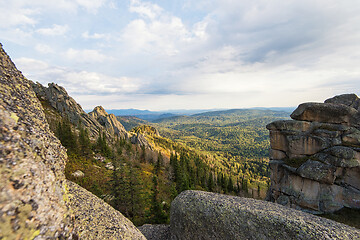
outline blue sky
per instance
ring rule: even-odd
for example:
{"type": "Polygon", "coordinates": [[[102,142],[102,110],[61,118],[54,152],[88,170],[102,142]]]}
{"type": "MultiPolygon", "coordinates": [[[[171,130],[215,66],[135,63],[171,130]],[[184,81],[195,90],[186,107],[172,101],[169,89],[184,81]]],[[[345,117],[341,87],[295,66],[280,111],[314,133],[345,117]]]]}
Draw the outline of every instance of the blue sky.
{"type": "Polygon", "coordinates": [[[101,105],[108,109],[134,108],[155,110],[176,109],[194,109],[296,106],[302,102],[321,101],[338,94],[351,92],[360,95],[360,2],[356,0],[339,1],[335,0],[255,0],[251,1],[233,0],[159,0],[155,1],[127,0],[118,1],[112,0],[0,0],[0,41],[17,66],[27,78],[45,85],[51,81],[65,87],[70,95],[86,109],[101,105]]]}

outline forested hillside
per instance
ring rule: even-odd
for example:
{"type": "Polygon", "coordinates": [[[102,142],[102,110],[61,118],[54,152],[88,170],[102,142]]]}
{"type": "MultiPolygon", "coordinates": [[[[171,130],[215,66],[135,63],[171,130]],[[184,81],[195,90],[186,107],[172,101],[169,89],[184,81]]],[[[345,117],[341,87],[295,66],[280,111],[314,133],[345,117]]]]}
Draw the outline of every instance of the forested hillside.
{"type": "MultiPolygon", "coordinates": [[[[181,192],[188,189],[195,189],[234,195],[260,197],[261,193],[265,194],[267,178],[253,176],[248,172],[260,172],[246,165],[242,165],[197,148],[191,148],[184,144],[162,136],[155,127],[146,125],[134,127],[128,134],[128,138],[122,138],[118,135],[110,136],[101,131],[96,139],[90,137],[88,129],[81,124],[72,124],[67,117],[63,116],[45,100],[41,100],[47,120],[51,129],[56,135],[67,150],[68,156],[65,172],[67,178],[77,183],[112,205],[116,209],[120,211],[137,225],[141,225],[145,223],[165,223],[169,221],[169,213],[171,201],[181,192]],[[132,139],[141,139],[144,135],[148,145],[139,145],[132,139]]],[[[143,124],[144,120],[133,118],[127,118],[129,124],[143,124]]],[[[265,176],[266,167],[262,170],[265,176]]]]}
{"type": "Polygon", "coordinates": [[[154,123],[162,135],[171,139],[187,144],[188,146],[223,155],[227,157],[238,157],[243,159],[268,158],[269,141],[268,132],[265,127],[270,122],[281,119],[288,118],[289,113],[268,110],[234,109],[236,110],[216,111],[188,116],[184,116],[162,119],[154,123]]]}
{"type": "MultiPolygon", "coordinates": [[[[249,193],[253,196],[262,195],[260,196],[264,197],[269,178],[268,160],[269,142],[268,132],[265,127],[270,122],[281,119],[287,119],[290,113],[286,112],[258,109],[236,109],[232,110],[207,112],[190,116],[179,116],[161,119],[147,124],[154,126],[163,138],[167,138],[171,139],[175,142],[190,147],[194,152],[208,156],[207,160],[209,164],[219,171],[225,174],[235,181],[248,181],[247,185],[249,193]],[[262,190],[260,194],[258,192],[259,188],[262,190]]],[[[144,124],[144,120],[132,117],[118,117],[119,121],[128,126],[138,126],[133,129],[136,131],[144,127],[138,127],[144,124]]],[[[161,144],[161,137],[157,136],[158,144],[161,144]]]]}

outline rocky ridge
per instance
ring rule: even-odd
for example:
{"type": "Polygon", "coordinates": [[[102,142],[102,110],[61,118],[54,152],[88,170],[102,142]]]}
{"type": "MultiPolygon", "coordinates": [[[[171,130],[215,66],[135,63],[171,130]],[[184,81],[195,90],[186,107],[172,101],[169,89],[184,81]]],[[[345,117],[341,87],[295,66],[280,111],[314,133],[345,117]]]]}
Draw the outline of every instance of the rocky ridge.
{"type": "Polygon", "coordinates": [[[68,118],[70,122],[76,126],[79,124],[81,124],[89,130],[90,136],[95,140],[98,136],[100,131],[104,129],[102,125],[95,119],[87,114],[77,102],[71,97],[68,94],[64,88],[54,83],[49,83],[47,88],[43,86],[39,83],[32,83],[33,90],[34,90],[39,100],[47,102],[51,106],[65,118],[68,118]]]}
{"type": "Polygon", "coordinates": [[[114,114],[107,114],[103,107],[101,106],[96,106],[93,111],[88,114],[91,117],[97,120],[107,131],[110,135],[114,136],[116,135],[122,137],[120,138],[128,139],[129,135],[123,126],[116,118],[114,114]]]}
{"type": "Polygon", "coordinates": [[[68,94],[64,88],[54,83],[49,83],[47,88],[38,83],[32,83],[32,87],[40,101],[46,102],[57,112],[64,118],[68,118],[71,123],[77,127],[79,123],[85,128],[89,130],[90,136],[93,140],[97,139],[100,133],[104,133],[110,143],[117,136],[124,139],[129,139],[133,144],[137,144],[146,148],[152,149],[152,147],[143,134],[127,132],[121,123],[117,119],[114,114],[108,114],[101,105],[96,107],[88,115],[77,102],[70,96],[68,94]]]}
{"type": "MultiPolygon", "coordinates": [[[[136,227],[120,213],[94,195],[90,193],[73,183],[65,180],[64,170],[67,157],[65,149],[51,131],[47,122],[42,106],[33,90],[33,83],[25,78],[16,68],[0,44],[0,195],[0,239],[146,239],[136,227]]],[[[57,106],[54,99],[55,107],[63,107],[63,112],[80,111],[81,107],[77,105],[66,97],[58,97],[60,102],[57,106]]],[[[52,85],[53,90],[63,94],[65,90],[52,85]]],[[[80,118],[74,114],[72,118],[80,118]]]]}
{"type": "Polygon", "coordinates": [[[268,194],[268,200],[272,201],[294,208],[314,213],[329,213],[339,210],[344,207],[360,209],[360,99],[354,94],[343,94],[327,100],[323,103],[303,103],[290,115],[293,120],[277,121],[269,124],[271,149],[270,154],[271,184],[268,194]]]}

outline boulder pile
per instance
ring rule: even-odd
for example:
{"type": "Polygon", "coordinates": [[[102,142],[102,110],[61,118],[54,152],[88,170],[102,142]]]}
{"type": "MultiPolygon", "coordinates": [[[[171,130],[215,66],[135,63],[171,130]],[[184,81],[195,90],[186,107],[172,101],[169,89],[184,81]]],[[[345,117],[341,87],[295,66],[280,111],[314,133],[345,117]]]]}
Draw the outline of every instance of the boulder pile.
{"type": "Polygon", "coordinates": [[[303,103],[291,115],[292,120],[276,121],[267,125],[267,129],[270,130],[270,138],[271,148],[270,153],[271,185],[266,199],[280,204],[314,213],[329,213],[339,210],[344,207],[360,209],[360,99],[354,94],[345,94],[331,98],[322,103],[303,103]]]}

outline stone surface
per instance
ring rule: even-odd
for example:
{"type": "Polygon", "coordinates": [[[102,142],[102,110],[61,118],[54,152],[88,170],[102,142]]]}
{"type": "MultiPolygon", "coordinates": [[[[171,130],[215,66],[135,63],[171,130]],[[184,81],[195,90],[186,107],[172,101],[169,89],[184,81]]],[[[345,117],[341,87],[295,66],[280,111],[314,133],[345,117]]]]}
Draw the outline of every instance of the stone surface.
{"type": "Polygon", "coordinates": [[[358,110],[360,110],[360,100],[357,96],[356,94],[342,94],[329,99],[325,100],[325,104],[326,103],[343,104],[354,108],[358,110]]]}
{"type": "Polygon", "coordinates": [[[176,197],[171,206],[171,218],[170,223],[171,239],[260,239],[274,239],[278,240],[285,239],[360,239],[360,230],[336,222],[299,211],[287,208],[277,204],[262,201],[199,191],[185,191],[176,197]]]}
{"type": "Polygon", "coordinates": [[[37,96],[40,100],[48,102],[56,111],[60,113],[62,117],[68,118],[72,124],[76,126],[80,123],[89,130],[90,136],[95,140],[98,136],[100,131],[104,129],[93,117],[89,116],[75,100],[67,94],[66,90],[62,87],[54,83],[49,83],[47,88],[43,86],[39,83],[32,83],[32,86],[37,96]]]}
{"type": "Polygon", "coordinates": [[[331,165],[322,163],[318,161],[307,160],[305,163],[300,166],[297,170],[297,172],[301,177],[314,180],[318,182],[324,183],[333,184],[335,180],[335,175],[336,167],[335,167],[331,165]]]}
{"type": "Polygon", "coordinates": [[[129,135],[123,126],[116,118],[114,114],[107,114],[103,107],[101,106],[96,106],[93,111],[89,113],[89,117],[90,116],[98,121],[106,130],[111,136],[117,135],[122,138],[125,139],[129,138],[129,135]]]}
{"type": "Polygon", "coordinates": [[[76,178],[83,178],[85,175],[82,171],[78,170],[74,172],[71,174],[71,175],[76,178]]]}
{"type": "Polygon", "coordinates": [[[63,173],[66,159],[66,153],[59,141],[50,130],[41,105],[32,88],[32,82],[26,79],[17,69],[0,45],[0,239],[46,239],[71,238],[73,234],[73,225],[70,217],[70,213],[63,200],[66,196],[63,183],[65,178],[63,173]]]}
{"type": "Polygon", "coordinates": [[[358,126],[358,123],[356,123],[356,118],[358,111],[351,107],[342,104],[326,103],[304,103],[299,105],[297,109],[291,114],[291,118],[295,120],[307,121],[314,122],[312,121],[327,123],[343,124],[349,126],[354,124],[358,126]]]}
{"type": "Polygon", "coordinates": [[[146,239],[140,231],[135,227],[131,221],[126,218],[119,212],[103,201],[94,195],[71,181],[67,181],[68,197],[66,201],[74,216],[74,224],[80,239],[95,239],[93,240],[102,239],[146,239]]]}
{"type": "Polygon", "coordinates": [[[270,143],[271,147],[270,154],[271,185],[266,199],[294,208],[314,213],[330,213],[345,207],[360,209],[360,179],[360,121],[358,108],[359,100],[355,94],[346,94],[329,99],[324,103],[309,103],[301,104],[290,116],[296,120],[276,121],[267,125],[270,132],[270,143]]]}
{"type": "Polygon", "coordinates": [[[148,240],[168,240],[171,238],[170,229],[170,225],[160,224],[146,224],[142,226],[141,226],[138,228],[146,238],[148,240]]]}

